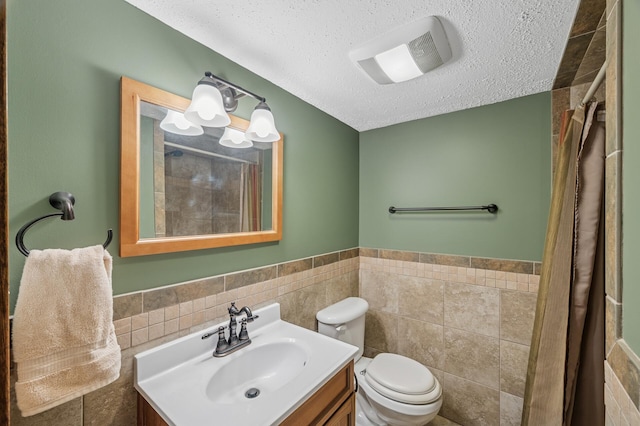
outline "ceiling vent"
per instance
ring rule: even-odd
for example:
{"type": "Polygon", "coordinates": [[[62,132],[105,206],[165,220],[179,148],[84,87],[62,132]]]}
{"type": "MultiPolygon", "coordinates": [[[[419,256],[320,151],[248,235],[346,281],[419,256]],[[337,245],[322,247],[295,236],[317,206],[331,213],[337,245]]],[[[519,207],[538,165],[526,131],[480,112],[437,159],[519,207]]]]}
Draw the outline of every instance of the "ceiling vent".
{"type": "Polygon", "coordinates": [[[452,58],[452,52],[444,29],[438,18],[430,16],[393,30],[353,50],[349,54],[350,58],[371,78],[378,84],[387,84],[398,83],[416,78],[440,66],[452,58]]]}

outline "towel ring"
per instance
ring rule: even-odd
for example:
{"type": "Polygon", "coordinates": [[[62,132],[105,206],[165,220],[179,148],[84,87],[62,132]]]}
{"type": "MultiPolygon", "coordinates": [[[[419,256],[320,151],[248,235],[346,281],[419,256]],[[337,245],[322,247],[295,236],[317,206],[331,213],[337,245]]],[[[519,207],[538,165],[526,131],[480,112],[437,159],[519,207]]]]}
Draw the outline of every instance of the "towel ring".
{"type": "MultiPolygon", "coordinates": [[[[75,217],[73,206],[75,203],[75,197],[71,194],[67,192],[55,192],[49,198],[49,203],[55,208],[62,211],[61,213],[53,213],[42,216],[32,220],[20,228],[16,236],[15,242],[18,249],[24,256],[28,257],[29,251],[24,244],[24,236],[28,229],[36,223],[40,221],[51,217],[60,216],[62,220],[73,220],[75,217]]],[[[113,237],[113,233],[112,229],[108,229],[107,234],[107,238],[103,245],[105,249],[108,247],[111,242],[113,237]]]]}

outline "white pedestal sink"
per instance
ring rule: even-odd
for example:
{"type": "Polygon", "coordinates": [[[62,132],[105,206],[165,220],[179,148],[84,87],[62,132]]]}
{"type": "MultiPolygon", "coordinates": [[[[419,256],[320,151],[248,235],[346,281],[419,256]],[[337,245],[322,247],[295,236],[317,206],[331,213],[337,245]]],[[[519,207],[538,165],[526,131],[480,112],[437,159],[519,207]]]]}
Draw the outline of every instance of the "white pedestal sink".
{"type": "Polygon", "coordinates": [[[217,335],[203,341],[200,336],[225,323],[176,340],[134,356],[134,386],[169,425],[183,426],[223,424],[252,426],[277,424],[282,421],[351,360],[358,348],[286,322],[280,319],[280,306],[276,303],[255,311],[260,318],[249,324],[248,328],[251,344],[225,357],[215,359],[212,354],[217,341],[217,335]]]}

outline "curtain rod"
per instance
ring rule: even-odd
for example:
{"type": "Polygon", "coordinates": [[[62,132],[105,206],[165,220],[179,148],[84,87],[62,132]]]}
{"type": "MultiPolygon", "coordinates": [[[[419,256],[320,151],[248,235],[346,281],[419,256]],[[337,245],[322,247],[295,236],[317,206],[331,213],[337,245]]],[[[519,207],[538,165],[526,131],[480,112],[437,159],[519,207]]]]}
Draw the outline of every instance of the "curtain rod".
{"type": "Polygon", "coordinates": [[[216,157],[232,161],[249,164],[257,164],[259,163],[233,157],[211,152],[187,146],[166,141],[163,143],[167,146],[181,150],[197,153],[203,155],[212,157],[216,157]]]}
{"type": "Polygon", "coordinates": [[[606,70],[608,63],[606,59],[588,90],[582,101],[580,105],[583,106],[592,99],[595,93],[598,89],[602,82],[606,74],[606,70]]]}

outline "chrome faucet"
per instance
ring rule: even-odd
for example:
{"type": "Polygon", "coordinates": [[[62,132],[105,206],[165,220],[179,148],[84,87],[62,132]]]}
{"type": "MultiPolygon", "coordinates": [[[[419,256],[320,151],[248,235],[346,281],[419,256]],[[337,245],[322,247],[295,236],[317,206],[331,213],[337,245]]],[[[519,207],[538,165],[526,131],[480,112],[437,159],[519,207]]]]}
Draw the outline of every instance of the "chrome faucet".
{"type": "MultiPolygon", "coordinates": [[[[226,340],[225,332],[226,326],[220,326],[217,331],[218,333],[218,341],[215,349],[213,353],[213,357],[222,357],[234,352],[239,349],[251,343],[246,326],[248,322],[251,322],[260,317],[252,314],[251,310],[247,305],[238,310],[233,301],[228,309],[230,318],[229,327],[229,338],[226,340]],[[247,315],[241,319],[241,327],[239,335],[236,333],[237,323],[236,316],[243,313],[247,315]]],[[[215,334],[215,331],[202,336],[203,340],[215,334]]]]}

